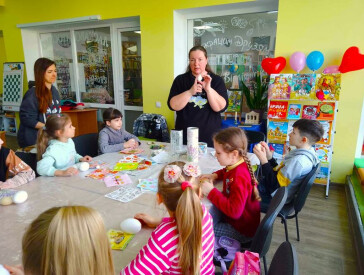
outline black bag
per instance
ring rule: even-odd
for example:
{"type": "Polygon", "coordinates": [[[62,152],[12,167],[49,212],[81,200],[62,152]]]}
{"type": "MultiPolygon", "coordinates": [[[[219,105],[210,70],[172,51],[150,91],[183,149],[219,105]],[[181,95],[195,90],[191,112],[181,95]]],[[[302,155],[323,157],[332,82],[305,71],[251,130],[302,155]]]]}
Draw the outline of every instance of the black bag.
{"type": "Polygon", "coordinates": [[[146,127],[146,132],[145,137],[151,139],[155,139],[158,141],[162,141],[162,132],[160,119],[156,116],[155,116],[149,121],[145,121],[146,127]]]}

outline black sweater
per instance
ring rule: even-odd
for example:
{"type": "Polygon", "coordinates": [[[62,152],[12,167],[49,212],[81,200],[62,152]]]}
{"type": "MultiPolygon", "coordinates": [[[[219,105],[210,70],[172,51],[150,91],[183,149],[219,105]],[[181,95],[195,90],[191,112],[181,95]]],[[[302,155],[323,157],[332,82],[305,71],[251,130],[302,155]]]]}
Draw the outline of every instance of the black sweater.
{"type": "Polygon", "coordinates": [[[52,114],[61,113],[60,102],[60,97],[58,91],[53,85],[51,89],[52,95],[52,103],[47,110],[45,114],[42,113],[39,111],[39,107],[38,100],[35,93],[35,87],[30,88],[25,94],[22,101],[20,108],[20,125],[17,137],[19,146],[23,148],[29,146],[36,144],[38,130],[35,127],[38,122],[45,123],[44,116],[45,115],[46,117],[52,114]]]}
{"type": "MultiPolygon", "coordinates": [[[[212,73],[208,73],[212,77],[211,86],[217,93],[225,99],[226,105],[220,112],[215,112],[211,107],[208,101],[206,92],[204,90],[201,94],[193,96],[187,104],[182,110],[176,112],[177,114],[175,129],[179,130],[183,130],[184,145],[187,141],[186,137],[187,135],[187,127],[199,127],[199,141],[207,142],[209,147],[213,147],[212,136],[215,132],[221,129],[221,117],[220,113],[226,110],[228,100],[227,90],[223,79],[219,76],[212,73]]],[[[184,92],[190,89],[194,83],[195,78],[191,72],[187,72],[176,77],[171,88],[168,100],[168,105],[171,110],[173,110],[170,105],[171,98],[184,92]]]]}

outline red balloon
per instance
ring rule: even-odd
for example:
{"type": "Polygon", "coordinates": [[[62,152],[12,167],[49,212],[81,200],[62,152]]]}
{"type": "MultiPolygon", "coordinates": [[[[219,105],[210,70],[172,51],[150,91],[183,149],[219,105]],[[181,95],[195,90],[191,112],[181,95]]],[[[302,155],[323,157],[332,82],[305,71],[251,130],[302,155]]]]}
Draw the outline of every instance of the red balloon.
{"type": "Polygon", "coordinates": [[[323,101],[325,99],[324,94],[322,90],[318,90],[316,93],[316,97],[321,101],[323,101]]]}
{"type": "Polygon", "coordinates": [[[342,73],[363,69],[364,67],[364,55],[359,53],[359,48],[357,47],[349,47],[345,52],[342,59],[341,64],[339,67],[339,71],[342,73]]]}
{"type": "Polygon", "coordinates": [[[279,73],[285,68],[286,64],[286,59],[283,57],[277,57],[275,58],[266,58],[262,60],[262,67],[266,73],[267,72],[269,74],[277,74],[279,73]]]}

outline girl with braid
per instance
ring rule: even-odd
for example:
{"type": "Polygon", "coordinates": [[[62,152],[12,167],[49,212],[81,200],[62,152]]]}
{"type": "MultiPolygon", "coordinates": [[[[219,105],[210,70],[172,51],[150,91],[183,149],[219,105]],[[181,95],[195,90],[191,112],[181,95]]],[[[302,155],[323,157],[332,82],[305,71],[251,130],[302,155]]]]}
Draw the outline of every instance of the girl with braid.
{"type": "Polygon", "coordinates": [[[210,210],[213,220],[214,231],[216,237],[226,236],[237,240],[242,243],[250,241],[255,234],[260,222],[260,198],[256,180],[249,160],[247,156],[247,149],[248,143],[247,138],[243,130],[237,127],[233,127],[219,131],[213,138],[214,147],[216,151],[216,157],[221,166],[226,167],[208,175],[202,175],[200,179],[202,192],[213,204],[210,210]],[[223,190],[221,192],[212,185],[215,180],[223,180],[223,190]]]}

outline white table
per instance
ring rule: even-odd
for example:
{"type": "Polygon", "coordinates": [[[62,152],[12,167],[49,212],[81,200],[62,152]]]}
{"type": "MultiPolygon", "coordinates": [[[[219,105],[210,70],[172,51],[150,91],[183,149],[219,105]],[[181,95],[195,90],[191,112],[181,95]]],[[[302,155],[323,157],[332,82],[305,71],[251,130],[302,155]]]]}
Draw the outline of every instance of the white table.
{"type": "MultiPolygon", "coordinates": [[[[25,230],[34,219],[42,212],[54,206],[75,205],[83,205],[91,207],[100,212],[105,222],[106,229],[119,229],[120,222],[127,218],[133,217],[135,213],[142,212],[152,215],[162,217],[168,215],[164,207],[157,205],[155,193],[145,193],[129,203],[123,203],[103,197],[104,195],[117,189],[120,187],[113,187],[107,188],[102,180],[97,180],[85,177],[90,171],[87,171],[75,176],[67,178],[59,177],[39,177],[28,184],[19,188],[28,192],[29,198],[25,203],[17,205],[13,204],[9,206],[0,206],[1,219],[0,240],[0,263],[13,265],[21,263],[21,241],[25,230]]],[[[143,228],[128,245],[124,251],[119,251],[113,250],[113,255],[115,270],[116,274],[132,260],[147,241],[153,229],[143,228]]],[[[210,173],[221,168],[216,159],[210,153],[212,149],[210,147],[207,154],[200,156],[199,163],[203,173],[210,173]]],[[[156,164],[145,170],[139,171],[138,176],[131,176],[134,186],[136,186],[139,178],[156,177],[159,173],[164,164],[156,164]]],[[[111,168],[123,155],[116,153],[110,153],[96,157],[95,159],[107,162],[111,168]]],[[[149,146],[143,142],[142,146],[145,155],[150,156],[149,146]]],[[[185,160],[187,156],[181,156],[181,160],[185,160]]]]}

